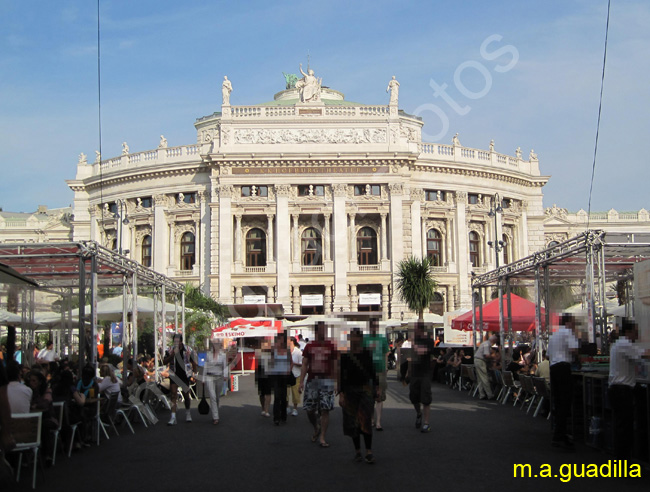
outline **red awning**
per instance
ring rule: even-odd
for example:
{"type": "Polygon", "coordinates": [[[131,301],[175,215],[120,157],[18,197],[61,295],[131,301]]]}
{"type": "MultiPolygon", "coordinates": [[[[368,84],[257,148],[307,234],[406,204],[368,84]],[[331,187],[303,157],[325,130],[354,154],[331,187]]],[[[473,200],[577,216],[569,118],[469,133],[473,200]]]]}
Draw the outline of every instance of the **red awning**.
{"type": "MultiPolygon", "coordinates": [[[[512,293],[511,294],[511,311],[512,327],[513,331],[535,331],[535,320],[536,304],[512,293]]],[[[483,331],[499,331],[499,304],[497,298],[483,305],[482,309],[483,313],[483,331]]],[[[472,330],[472,310],[452,320],[452,329],[468,331],[472,330]]],[[[503,295],[503,306],[504,328],[508,330],[508,308],[507,297],[503,295]]],[[[476,311],[477,329],[480,329],[480,323],[479,310],[477,307],[476,311]]],[[[545,310],[541,307],[542,321],[542,328],[545,328],[545,310]]]]}
{"type": "Polygon", "coordinates": [[[282,320],[267,319],[257,320],[253,319],[249,320],[241,318],[237,318],[224,325],[216,328],[211,331],[214,338],[229,338],[252,337],[259,337],[274,336],[283,330],[282,320]]]}

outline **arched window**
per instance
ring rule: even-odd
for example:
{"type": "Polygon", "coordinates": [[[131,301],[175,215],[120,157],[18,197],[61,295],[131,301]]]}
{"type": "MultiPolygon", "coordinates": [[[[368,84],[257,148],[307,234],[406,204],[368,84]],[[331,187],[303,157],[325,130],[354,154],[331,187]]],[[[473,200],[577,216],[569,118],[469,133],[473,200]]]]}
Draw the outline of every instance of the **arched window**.
{"type": "Polygon", "coordinates": [[[480,267],[480,256],[479,251],[480,241],[478,233],[473,231],[469,233],[469,252],[470,262],[473,267],[480,267]]]}
{"type": "Polygon", "coordinates": [[[377,245],[377,238],[375,230],[369,227],[362,227],[357,234],[357,261],[359,265],[374,265],[378,264],[377,245]]]}
{"type": "Polygon", "coordinates": [[[151,235],[145,235],[142,242],[142,247],[141,262],[143,266],[147,267],[151,267],[152,263],[152,239],[151,235]]]}
{"type": "Polygon", "coordinates": [[[246,266],[266,266],[266,237],[265,232],[258,228],[250,229],[246,236],[246,266]]]}
{"type": "Polygon", "coordinates": [[[180,269],[183,270],[192,270],[195,263],[195,235],[191,232],[186,232],[182,235],[180,244],[181,248],[180,269]]]}
{"type": "Polygon", "coordinates": [[[560,243],[557,241],[551,241],[547,246],[547,248],[550,248],[558,245],[560,243]]]}
{"type": "Polygon", "coordinates": [[[309,266],[322,265],[322,241],[320,232],[314,228],[308,228],[303,233],[301,243],[302,265],[309,266]]]}
{"type": "Polygon", "coordinates": [[[504,264],[509,264],[510,262],[509,247],[508,237],[505,233],[502,236],[503,246],[502,244],[503,254],[503,260],[504,264]]]}
{"type": "Polygon", "coordinates": [[[427,256],[431,261],[433,266],[441,266],[442,262],[442,244],[441,235],[439,231],[435,229],[430,229],[427,233],[427,241],[426,245],[427,251],[427,256]]]}

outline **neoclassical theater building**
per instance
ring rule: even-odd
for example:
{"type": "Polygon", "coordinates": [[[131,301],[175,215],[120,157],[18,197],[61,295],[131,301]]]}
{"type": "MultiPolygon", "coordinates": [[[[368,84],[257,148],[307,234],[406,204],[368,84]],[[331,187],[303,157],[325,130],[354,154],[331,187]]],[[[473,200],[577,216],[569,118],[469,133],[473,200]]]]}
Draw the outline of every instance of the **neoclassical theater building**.
{"type": "Polygon", "coordinates": [[[388,104],[369,105],[347,101],[342,93],[324,86],[310,69],[301,79],[287,77],[287,88],[277,93],[271,102],[245,106],[230,105],[231,81],[224,79],[221,111],[196,119],[197,142],[171,147],[162,135],[157,148],[133,153],[124,142],[122,156],[90,162],[81,154],[75,179],[67,181],[74,194],[73,240],[96,240],[180,281],[194,282],[222,303],[282,303],[286,312],[309,314],[345,311],[377,311],[386,319],[408,312],[395,290],[397,264],[409,255],[432,257],[439,286],[438,301],[444,311],[471,306],[471,272],[483,272],[502,264],[535,252],[563,234],[566,211],[544,212],[541,191],[549,177],[541,174],[536,153],[507,155],[496,152],[491,142],[487,151],[464,147],[456,134],[450,144],[422,142],[422,120],[399,109],[399,84],[393,77],[388,86],[388,104]],[[544,224],[553,222],[553,237],[545,237],[544,224]],[[499,254],[487,242],[503,241],[499,254]]]}

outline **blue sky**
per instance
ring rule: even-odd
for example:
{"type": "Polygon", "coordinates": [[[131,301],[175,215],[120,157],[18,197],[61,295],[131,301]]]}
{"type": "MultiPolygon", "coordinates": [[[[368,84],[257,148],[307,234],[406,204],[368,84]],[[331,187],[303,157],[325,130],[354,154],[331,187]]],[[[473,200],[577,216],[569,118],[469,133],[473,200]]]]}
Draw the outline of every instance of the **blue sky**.
{"type": "MultiPolygon", "coordinates": [[[[226,74],[233,82],[232,105],[266,102],[285,86],[282,72],[297,73],[300,61],[306,66],[309,51],[312,66],[325,85],[346,93],[346,99],[369,104],[387,104],[386,84],[393,74],[400,82],[400,108],[424,117],[426,134],[448,144],[457,131],[464,146],[487,149],[492,138],[497,151],[511,155],[519,145],[525,157],[534,147],[543,173],[553,177],[544,189],[546,206],[556,204],[574,211],[587,207],[598,108],[607,0],[395,1],[248,1],[234,2],[101,0],[102,146],[104,158],[120,155],[122,141],[127,141],[132,152],[155,148],[162,133],[172,146],[195,143],[194,119],[221,109],[220,83],[226,74]],[[435,95],[433,86],[447,84],[446,99],[435,95]],[[481,53],[481,46],[488,38],[493,40],[481,53]]],[[[83,151],[92,159],[98,146],[97,61],[97,13],[95,1],[0,0],[0,205],[6,211],[34,211],[39,203],[54,207],[71,205],[74,196],[64,181],[75,177],[78,154],[83,151]]],[[[650,210],[647,190],[649,154],[638,146],[650,136],[650,56],[650,3],[645,0],[612,0],[608,58],[592,210],[650,210]]]]}

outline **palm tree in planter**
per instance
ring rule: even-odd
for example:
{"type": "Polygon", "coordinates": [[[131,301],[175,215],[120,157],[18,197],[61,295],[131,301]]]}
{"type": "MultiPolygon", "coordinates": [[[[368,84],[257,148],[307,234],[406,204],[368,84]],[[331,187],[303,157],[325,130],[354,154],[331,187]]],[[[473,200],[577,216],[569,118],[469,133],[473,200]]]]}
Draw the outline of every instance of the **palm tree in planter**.
{"type": "Polygon", "coordinates": [[[423,320],[424,313],[424,309],[429,307],[430,303],[434,300],[434,296],[437,284],[432,271],[433,264],[429,257],[418,258],[411,255],[410,257],[401,261],[398,266],[396,287],[400,297],[406,304],[410,310],[417,312],[420,320],[423,320]]]}

